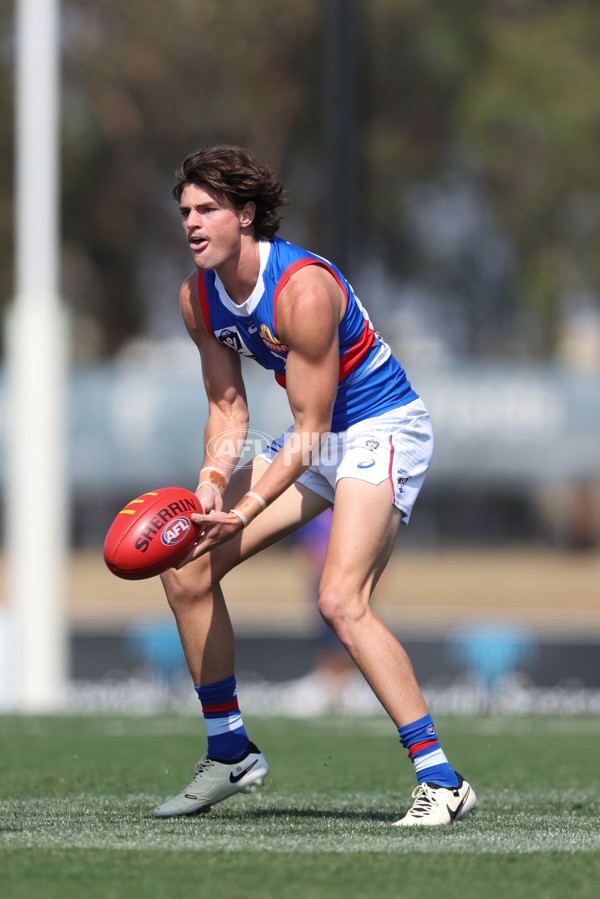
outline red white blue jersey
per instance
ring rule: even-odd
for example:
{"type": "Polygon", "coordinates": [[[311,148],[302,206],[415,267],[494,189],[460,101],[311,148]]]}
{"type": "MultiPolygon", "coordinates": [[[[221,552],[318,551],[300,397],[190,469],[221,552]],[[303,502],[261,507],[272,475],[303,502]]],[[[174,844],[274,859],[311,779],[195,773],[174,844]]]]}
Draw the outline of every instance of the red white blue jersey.
{"type": "Polygon", "coordinates": [[[250,297],[242,304],[235,304],[214,271],[198,272],[198,299],[207,329],[223,344],[239,354],[253,358],[263,367],[274,371],[276,379],[284,388],[288,348],[279,336],[277,328],[277,303],[279,295],[293,274],[306,265],[317,264],[329,270],[346,295],[346,311],[339,325],[339,383],[332,416],[331,431],[341,431],[360,421],[408,403],[417,398],[401,366],[374,328],[351,286],[334,264],[322,258],[276,237],[271,241],[260,241],[260,270],[256,285],[250,297]]]}

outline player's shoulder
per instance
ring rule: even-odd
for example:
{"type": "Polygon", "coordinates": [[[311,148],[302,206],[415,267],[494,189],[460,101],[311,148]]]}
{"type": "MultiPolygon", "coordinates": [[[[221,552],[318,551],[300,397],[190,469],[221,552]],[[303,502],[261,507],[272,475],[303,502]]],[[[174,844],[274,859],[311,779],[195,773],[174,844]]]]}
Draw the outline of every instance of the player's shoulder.
{"type": "Polygon", "coordinates": [[[182,304],[197,303],[202,294],[210,295],[212,289],[214,284],[214,273],[211,271],[206,272],[194,270],[186,277],[181,286],[180,291],[180,300],[182,304]]]}
{"type": "Polygon", "coordinates": [[[199,285],[203,284],[204,272],[194,271],[185,278],[181,286],[179,298],[181,312],[186,326],[193,339],[197,341],[199,337],[208,332],[201,303],[199,289],[199,285]]]}
{"type": "Polygon", "coordinates": [[[193,271],[183,281],[180,288],[180,300],[183,302],[189,302],[198,291],[198,283],[199,271],[193,271]]]}
{"type": "Polygon", "coordinates": [[[341,296],[344,290],[341,274],[329,260],[310,251],[296,245],[288,244],[283,251],[284,260],[280,270],[280,275],[276,295],[279,301],[305,306],[316,300],[319,295],[341,296]]]}
{"type": "Polygon", "coordinates": [[[345,299],[342,291],[327,269],[318,265],[309,265],[301,268],[288,280],[280,294],[277,309],[277,328],[280,334],[290,346],[295,345],[298,338],[303,335],[314,344],[316,332],[328,341],[333,328],[337,328],[345,310],[345,299]]]}
{"type": "MultiPolygon", "coordinates": [[[[276,282],[277,296],[293,280],[297,286],[299,282],[311,280],[319,269],[329,270],[333,273],[334,267],[328,260],[303,247],[276,236],[271,242],[270,265],[270,273],[276,282]]],[[[317,274],[315,278],[319,279],[323,275],[317,274]]]]}
{"type": "Polygon", "coordinates": [[[271,249],[270,254],[270,259],[283,269],[300,259],[312,257],[314,255],[310,251],[277,235],[270,240],[271,249]]]}

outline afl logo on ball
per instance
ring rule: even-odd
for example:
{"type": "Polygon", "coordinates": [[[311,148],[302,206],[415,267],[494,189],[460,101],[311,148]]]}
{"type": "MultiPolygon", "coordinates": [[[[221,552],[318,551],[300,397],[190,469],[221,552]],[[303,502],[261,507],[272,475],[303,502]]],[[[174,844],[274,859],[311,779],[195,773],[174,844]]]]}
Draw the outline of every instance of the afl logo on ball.
{"type": "Polygon", "coordinates": [[[190,530],[190,522],[188,518],[184,517],[177,517],[162,531],[161,538],[162,542],[168,546],[174,546],[182,541],[190,530]]]}

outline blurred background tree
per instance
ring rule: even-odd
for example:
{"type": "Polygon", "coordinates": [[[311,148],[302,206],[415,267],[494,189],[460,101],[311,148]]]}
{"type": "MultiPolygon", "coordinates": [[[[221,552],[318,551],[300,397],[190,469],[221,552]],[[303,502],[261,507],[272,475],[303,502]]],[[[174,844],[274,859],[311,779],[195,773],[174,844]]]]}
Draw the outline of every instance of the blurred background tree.
{"type": "MultiPolygon", "coordinates": [[[[193,148],[217,142],[242,143],[283,173],[291,201],[281,234],[335,259],[344,252],[357,288],[392,342],[402,342],[402,355],[523,356],[551,357],[559,352],[565,315],[599,314],[600,162],[596,148],[600,127],[600,25],[595,0],[390,0],[275,3],[265,0],[172,0],[168,3],[108,0],[63,0],[63,286],[74,319],[74,351],[82,359],[113,356],[143,334],[155,339],[181,335],[176,289],[190,267],[170,193],[175,165],[193,148]],[[333,190],[336,167],[327,143],[338,95],[353,107],[347,153],[354,153],[356,180],[333,190]],[[353,222],[342,247],[335,240],[329,206],[345,188],[352,195],[353,222]],[[331,92],[332,58],[349,66],[336,94],[331,92]],[[334,52],[335,36],[349,24],[354,25],[334,52]]],[[[5,0],[0,10],[3,78],[0,87],[1,196],[0,201],[1,300],[6,305],[12,294],[12,19],[14,12],[5,0]]],[[[35,242],[35,209],[31,212],[31,236],[35,242]]]]}

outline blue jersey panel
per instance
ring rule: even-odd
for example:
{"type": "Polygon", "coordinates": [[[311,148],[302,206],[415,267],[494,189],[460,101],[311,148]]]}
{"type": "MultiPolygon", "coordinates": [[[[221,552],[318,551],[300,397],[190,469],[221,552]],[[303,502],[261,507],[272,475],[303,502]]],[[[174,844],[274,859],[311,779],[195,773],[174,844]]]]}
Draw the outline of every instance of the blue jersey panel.
{"type": "Polygon", "coordinates": [[[279,382],[284,384],[288,348],[276,331],[276,307],[278,294],[295,271],[307,264],[319,264],[327,268],[337,280],[347,299],[346,312],[339,326],[340,372],[338,391],[333,411],[331,430],[344,430],[356,422],[408,403],[417,397],[400,364],[392,355],[389,348],[374,329],[365,310],[356,297],[350,284],[331,262],[276,237],[272,242],[261,241],[260,246],[261,267],[257,284],[250,298],[240,305],[233,302],[214,272],[199,273],[199,299],[207,325],[217,339],[235,352],[253,358],[263,367],[274,371],[279,382]]]}

